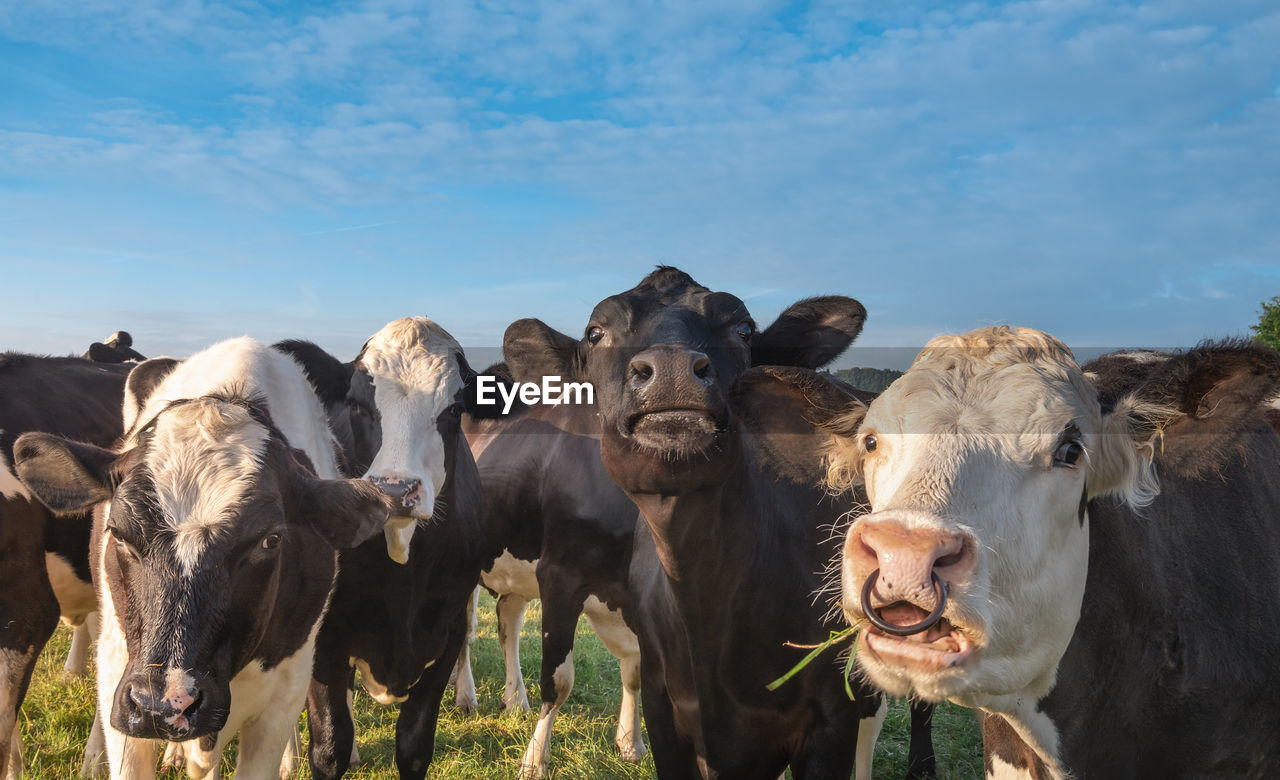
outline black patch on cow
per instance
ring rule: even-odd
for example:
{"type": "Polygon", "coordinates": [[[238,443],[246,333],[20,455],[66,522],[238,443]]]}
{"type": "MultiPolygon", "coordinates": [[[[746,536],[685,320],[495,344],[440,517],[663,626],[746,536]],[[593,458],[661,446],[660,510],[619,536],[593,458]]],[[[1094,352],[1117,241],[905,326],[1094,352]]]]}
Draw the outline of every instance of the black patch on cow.
{"type": "Polygon", "coordinates": [[[353,363],[344,363],[311,341],[296,339],[288,339],[273,344],[272,348],[288,355],[300,365],[321,401],[324,405],[339,404],[345,400],[353,371],[353,363]]]}
{"type": "Polygon", "coordinates": [[[1084,526],[1088,503],[1088,490],[1087,485],[1083,488],[1078,510],[1078,519],[1081,526],[1084,526]]]}

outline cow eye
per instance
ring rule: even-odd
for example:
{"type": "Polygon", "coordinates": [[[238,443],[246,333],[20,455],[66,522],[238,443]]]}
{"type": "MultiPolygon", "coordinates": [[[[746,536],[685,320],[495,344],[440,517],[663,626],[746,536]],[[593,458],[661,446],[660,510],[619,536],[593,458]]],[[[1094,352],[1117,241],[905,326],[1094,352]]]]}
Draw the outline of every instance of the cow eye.
{"type": "Polygon", "coordinates": [[[600,342],[604,336],[604,332],[602,328],[598,326],[590,326],[586,333],[586,339],[590,344],[594,345],[600,342]]]}
{"type": "Polygon", "coordinates": [[[744,340],[749,340],[755,332],[755,325],[749,320],[744,320],[736,326],[736,332],[738,336],[744,340]]]}
{"type": "Polygon", "coordinates": [[[878,444],[876,436],[873,434],[868,434],[864,437],[863,444],[864,442],[864,447],[867,452],[874,452],[878,444]]]}
{"type": "Polygon", "coordinates": [[[1054,455],[1053,466],[1075,467],[1078,463],[1084,451],[1083,447],[1079,441],[1072,440],[1065,442],[1059,446],[1054,455]]]}
{"type": "Polygon", "coordinates": [[[121,554],[135,561],[140,560],[140,557],[135,547],[131,544],[113,533],[112,537],[115,543],[117,551],[121,554]]]}
{"type": "Polygon", "coordinates": [[[268,550],[276,549],[281,544],[281,535],[272,533],[266,536],[262,541],[261,548],[268,550]]]}

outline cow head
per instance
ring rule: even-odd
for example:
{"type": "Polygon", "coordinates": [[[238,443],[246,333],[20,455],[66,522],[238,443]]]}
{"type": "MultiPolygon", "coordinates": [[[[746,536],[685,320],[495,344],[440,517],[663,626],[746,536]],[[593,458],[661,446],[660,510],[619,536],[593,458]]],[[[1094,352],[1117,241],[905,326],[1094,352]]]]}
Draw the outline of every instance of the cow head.
{"type": "Polygon", "coordinates": [[[594,308],[581,339],[572,339],[535,320],[521,320],[508,327],[503,350],[513,374],[519,381],[536,381],[543,376],[558,375],[566,381],[589,381],[593,384],[602,426],[602,456],[608,471],[623,489],[633,493],[680,493],[719,479],[720,472],[731,459],[724,457],[731,427],[727,389],[751,365],[765,363],[818,367],[837,357],[860,331],[866,312],[856,300],[836,296],[804,300],[787,309],[769,328],[759,332],[744,302],[729,293],[710,291],[676,268],[661,267],[632,289],[605,299],[594,308]]]}
{"type": "Polygon", "coordinates": [[[1080,614],[1089,561],[1088,500],[1109,493],[1137,508],[1158,491],[1152,461],[1157,448],[1171,452],[1181,446],[1168,435],[1182,426],[1221,426],[1241,415],[1275,392],[1275,381],[1262,383],[1271,389],[1240,391],[1262,372],[1280,377],[1280,360],[1247,348],[1244,355],[1209,357],[1174,377],[1160,393],[1136,384],[1117,393],[1101,392],[1060,341],[1032,329],[1000,327],[933,339],[906,373],[865,409],[831,420],[830,483],[837,488],[864,485],[872,510],[851,524],[842,557],[843,608],[850,621],[863,622],[870,610],[888,630],[869,625],[859,638],[858,660],[873,684],[891,693],[1008,711],[1019,701],[1035,702],[1049,691],[1080,614]],[[941,607],[941,619],[930,624],[928,615],[941,607]]]}
{"type": "Polygon", "coordinates": [[[394,511],[385,531],[389,557],[406,564],[416,523],[432,517],[436,500],[443,488],[460,433],[460,418],[475,375],[467,363],[461,347],[443,328],[423,316],[394,320],[368,340],[355,361],[347,400],[358,468],[368,463],[363,476],[390,498],[394,511]]]}
{"type": "Polygon", "coordinates": [[[335,551],[353,546],[376,534],[389,515],[383,495],[364,481],[318,479],[304,453],[290,448],[259,402],[229,394],[172,402],[129,434],[121,453],[42,434],[26,434],[15,443],[15,460],[19,474],[44,503],[57,512],[75,511],[97,504],[98,575],[124,631],[129,661],[115,693],[110,723],[131,736],[181,741],[216,732],[224,726],[230,709],[230,679],[251,660],[268,668],[300,649],[323,611],[335,571],[335,551]]]}

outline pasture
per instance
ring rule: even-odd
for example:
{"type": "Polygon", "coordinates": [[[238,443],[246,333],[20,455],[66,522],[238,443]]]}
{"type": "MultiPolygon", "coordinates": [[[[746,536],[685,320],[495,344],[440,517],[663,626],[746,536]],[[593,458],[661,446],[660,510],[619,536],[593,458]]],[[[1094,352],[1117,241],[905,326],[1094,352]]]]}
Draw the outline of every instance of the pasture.
{"type": "MultiPolygon", "coordinates": [[[[536,719],[537,670],[540,653],[540,601],[531,603],[521,645],[526,681],[535,710],[520,716],[508,716],[501,708],[503,669],[494,616],[494,599],[482,593],[477,638],[472,654],[481,714],[463,717],[453,704],[451,687],[442,708],[430,777],[463,780],[512,779],[536,719]]],[[[613,740],[620,695],[617,663],[582,620],[575,639],[576,681],[573,693],[556,722],[551,777],[564,779],[591,778],[652,778],[654,774],[651,757],[638,766],[619,761],[613,740]]],[[[20,725],[26,752],[28,778],[68,778],[76,776],[92,718],[92,679],[64,680],[62,668],[72,633],[61,625],[43,654],[22,710],[20,725]]],[[[973,713],[947,704],[937,709],[933,728],[941,778],[965,779],[983,776],[981,737],[973,713]]],[[[352,778],[395,778],[393,759],[395,709],[378,706],[362,689],[356,696],[356,721],[362,766],[346,775],[352,778]]],[[[876,750],[876,778],[904,777],[910,718],[904,703],[895,702],[876,750]]],[[[224,758],[224,776],[230,776],[234,760],[234,745],[224,758]]],[[[833,665],[832,684],[839,685],[838,672],[833,665]]],[[[173,772],[161,777],[183,778],[184,773],[173,772]]],[[[304,765],[297,778],[311,777],[304,765]]]]}

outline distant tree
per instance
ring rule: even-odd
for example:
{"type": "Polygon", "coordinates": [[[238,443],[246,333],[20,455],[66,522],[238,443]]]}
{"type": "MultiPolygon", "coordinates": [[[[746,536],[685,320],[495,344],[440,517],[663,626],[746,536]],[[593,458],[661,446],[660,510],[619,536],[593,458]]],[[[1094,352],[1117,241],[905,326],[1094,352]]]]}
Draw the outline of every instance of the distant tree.
{"type": "Polygon", "coordinates": [[[859,389],[869,392],[882,392],[897,378],[904,372],[888,369],[884,369],[861,367],[836,370],[834,373],[837,377],[859,389]]]}
{"type": "Polygon", "coordinates": [[[1280,350],[1280,296],[1275,296],[1269,301],[1260,303],[1262,307],[1258,323],[1250,327],[1254,334],[1254,338],[1267,344],[1275,349],[1280,350]]]}

